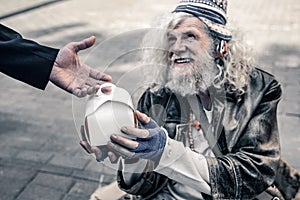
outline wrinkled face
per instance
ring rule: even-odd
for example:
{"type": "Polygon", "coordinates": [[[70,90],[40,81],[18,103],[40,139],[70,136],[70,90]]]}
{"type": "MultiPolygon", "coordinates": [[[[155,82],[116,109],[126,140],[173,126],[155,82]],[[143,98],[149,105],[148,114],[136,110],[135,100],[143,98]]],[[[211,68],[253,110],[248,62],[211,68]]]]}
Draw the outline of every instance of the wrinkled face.
{"type": "Polygon", "coordinates": [[[169,49],[168,61],[171,68],[172,69],[183,75],[189,73],[194,69],[202,66],[199,66],[199,59],[203,53],[208,51],[212,44],[210,39],[202,23],[198,18],[194,17],[189,17],[183,21],[172,30],[169,31],[167,35],[168,43],[168,51],[169,49]]]}
{"type": "Polygon", "coordinates": [[[188,17],[179,22],[175,27],[167,33],[168,51],[168,73],[165,86],[182,95],[192,94],[196,94],[200,92],[205,92],[212,85],[217,73],[217,67],[213,56],[213,42],[201,21],[195,17],[188,17]]]}

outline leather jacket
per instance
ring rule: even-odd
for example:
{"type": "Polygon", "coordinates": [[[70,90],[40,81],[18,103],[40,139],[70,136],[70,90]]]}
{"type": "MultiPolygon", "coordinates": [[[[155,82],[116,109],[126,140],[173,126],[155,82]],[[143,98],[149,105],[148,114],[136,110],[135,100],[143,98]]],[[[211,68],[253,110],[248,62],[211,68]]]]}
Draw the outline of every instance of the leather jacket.
{"type": "MultiPolygon", "coordinates": [[[[214,131],[210,132],[217,138],[217,144],[222,154],[216,157],[207,157],[210,179],[211,195],[210,199],[252,199],[259,194],[266,190],[274,181],[280,158],[280,145],[276,112],[278,103],[281,97],[281,88],[279,83],[275,80],[273,76],[259,69],[254,69],[251,76],[246,92],[241,96],[224,93],[221,89],[212,88],[210,92],[213,103],[213,117],[211,123],[214,131]]],[[[164,127],[168,132],[170,137],[174,138],[176,134],[176,125],[182,123],[188,122],[188,117],[190,110],[188,101],[185,98],[173,93],[167,88],[162,88],[156,92],[152,92],[148,89],[139,100],[138,109],[152,117],[159,125],[164,127]]],[[[125,184],[122,179],[122,173],[118,172],[118,178],[119,186],[128,193],[139,195],[150,198],[159,191],[167,178],[155,172],[148,172],[144,174],[140,180],[133,185],[129,186],[125,184]]]]}

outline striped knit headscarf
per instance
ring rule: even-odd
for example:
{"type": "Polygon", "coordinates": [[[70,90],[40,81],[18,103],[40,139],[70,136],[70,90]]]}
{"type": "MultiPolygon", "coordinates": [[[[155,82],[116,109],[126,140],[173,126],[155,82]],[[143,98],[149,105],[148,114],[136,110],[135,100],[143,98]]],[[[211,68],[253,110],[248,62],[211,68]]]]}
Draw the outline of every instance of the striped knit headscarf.
{"type": "Polygon", "coordinates": [[[181,0],[180,2],[174,11],[175,12],[183,12],[191,14],[198,18],[204,22],[212,33],[217,37],[222,40],[228,41],[232,38],[232,34],[231,33],[225,26],[227,22],[227,17],[226,13],[227,7],[227,0],[181,0]]]}

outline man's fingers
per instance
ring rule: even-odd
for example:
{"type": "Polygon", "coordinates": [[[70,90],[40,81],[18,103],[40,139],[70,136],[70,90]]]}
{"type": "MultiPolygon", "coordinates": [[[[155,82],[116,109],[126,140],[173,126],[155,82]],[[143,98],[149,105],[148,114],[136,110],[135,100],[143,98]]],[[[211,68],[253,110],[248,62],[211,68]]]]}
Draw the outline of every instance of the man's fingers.
{"type": "Polygon", "coordinates": [[[85,133],[84,127],[85,126],[81,125],[80,130],[81,136],[81,138],[83,141],[87,141],[85,133]]]}
{"type": "Polygon", "coordinates": [[[144,128],[149,129],[154,129],[154,128],[158,127],[158,124],[152,119],[145,114],[140,112],[141,111],[136,110],[135,113],[139,121],[140,121],[144,128]]]}
{"type": "Polygon", "coordinates": [[[145,114],[140,112],[137,110],[135,111],[137,118],[138,116],[138,120],[140,121],[144,128],[149,129],[153,129],[157,127],[158,127],[157,123],[152,119],[145,114]]]}
{"type": "MultiPolygon", "coordinates": [[[[100,85],[98,84],[94,84],[96,85],[88,86],[87,87],[87,94],[89,95],[94,94],[100,89],[100,85]]],[[[101,92],[105,94],[110,94],[111,90],[112,91],[111,87],[103,87],[102,89],[101,87],[101,92]]]]}
{"type": "Polygon", "coordinates": [[[140,112],[140,111],[137,110],[135,111],[136,115],[141,123],[145,124],[149,122],[150,122],[150,117],[149,117],[145,114],[140,112]]]}
{"type": "Polygon", "coordinates": [[[85,97],[87,94],[87,87],[83,87],[85,88],[75,88],[72,92],[72,94],[78,97],[85,97]]]}
{"type": "Polygon", "coordinates": [[[80,128],[81,137],[82,141],[80,141],[80,144],[83,149],[88,153],[93,153],[92,149],[91,148],[91,147],[87,141],[85,133],[84,127],[83,124],[80,128]]]}
{"type": "Polygon", "coordinates": [[[89,76],[94,79],[103,81],[110,82],[112,81],[112,77],[111,76],[101,72],[95,69],[91,68],[90,69],[89,76]]]}
{"type": "Polygon", "coordinates": [[[144,129],[135,128],[130,126],[125,126],[121,128],[121,131],[126,134],[132,136],[134,136],[140,138],[146,138],[150,135],[149,134],[148,130],[144,129]]]}
{"type": "Polygon", "coordinates": [[[96,146],[92,146],[91,149],[94,154],[95,154],[97,162],[98,161],[103,161],[104,157],[103,159],[103,154],[101,150],[97,147],[96,146]]]}
{"type": "Polygon", "coordinates": [[[71,43],[73,46],[74,51],[77,52],[81,50],[82,50],[86,49],[90,47],[95,43],[96,39],[96,37],[95,36],[91,36],[91,37],[84,39],[78,42],[71,43]]]}
{"type": "MultiPolygon", "coordinates": [[[[72,92],[72,94],[76,96],[81,98],[82,97],[86,97],[84,96],[94,94],[100,89],[100,85],[98,84],[96,84],[92,86],[86,85],[85,85],[81,88],[75,88],[72,92]]],[[[102,87],[102,92],[104,93],[108,93],[112,90],[108,88],[103,89],[102,87]]]]}
{"type": "Polygon", "coordinates": [[[85,133],[84,126],[81,126],[80,129],[81,137],[82,141],[80,141],[80,144],[84,150],[88,153],[92,153],[91,147],[90,146],[87,141],[85,133]]]}
{"type": "Polygon", "coordinates": [[[112,92],[112,88],[109,86],[105,87],[103,87],[101,88],[101,92],[105,94],[110,94],[112,92]]]}
{"type": "Polygon", "coordinates": [[[134,152],[131,152],[125,148],[121,146],[110,141],[107,144],[108,148],[113,151],[116,152],[122,156],[128,158],[133,158],[135,154],[134,152]]]}
{"type": "Polygon", "coordinates": [[[88,86],[87,93],[89,95],[96,93],[96,91],[100,88],[98,88],[94,86],[90,86],[89,88],[88,86]]]}
{"type": "Polygon", "coordinates": [[[109,150],[108,155],[109,159],[111,163],[116,163],[118,160],[119,156],[118,156],[114,153],[110,151],[109,150]]]}
{"type": "Polygon", "coordinates": [[[116,143],[121,145],[129,149],[136,149],[138,145],[138,142],[125,138],[124,137],[113,134],[112,136],[111,134],[111,140],[116,143]]]}
{"type": "Polygon", "coordinates": [[[98,84],[99,85],[94,79],[93,79],[90,78],[86,79],[84,83],[85,83],[85,85],[89,86],[93,86],[98,84]]]}
{"type": "Polygon", "coordinates": [[[93,153],[93,152],[89,144],[85,141],[80,141],[80,144],[83,149],[88,153],[91,154],[89,153],[93,153]]]}

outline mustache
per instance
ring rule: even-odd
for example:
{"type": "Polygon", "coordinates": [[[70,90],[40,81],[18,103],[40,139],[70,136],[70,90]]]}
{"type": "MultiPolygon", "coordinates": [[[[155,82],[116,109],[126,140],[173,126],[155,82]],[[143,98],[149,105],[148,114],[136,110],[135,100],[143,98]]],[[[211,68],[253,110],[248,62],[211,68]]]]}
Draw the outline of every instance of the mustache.
{"type": "Polygon", "coordinates": [[[162,57],[162,54],[156,54],[152,55],[153,60],[149,60],[152,62],[156,62],[152,68],[145,68],[146,80],[152,91],[157,91],[161,88],[167,87],[173,91],[177,93],[182,95],[198,93],[200,91],[205,91],[208,87],[212,85],[216,77],[215,70],[219,71],[216,65],[215,60],[213,56],[213,47],[210,48],[202,49],[196,54],[188,51],[176,53],[168,51],[164,51],[162,57]],[[176,59],[180,62],[178,64],[189,61],[193,61],[186,67],[188,67],[184,74],[180,74],[180,70],[174,69],[173,65],[176,59]]]}
{"type": "Polygon", "coordinates": [[[218,70],[214,61],[213,57],[208,54],[205,54],[194,61],[193,65],[189,68],[185,74],[180,74],[180,72],[174,71],[170,65],[168,71],[168,75],[166,78],[166,82],[165,86],[172,90],[172,91],[180,94],[184,96],[188,94],[195,94],[206,91],[212,84],[217,74],[218,70]]]}

